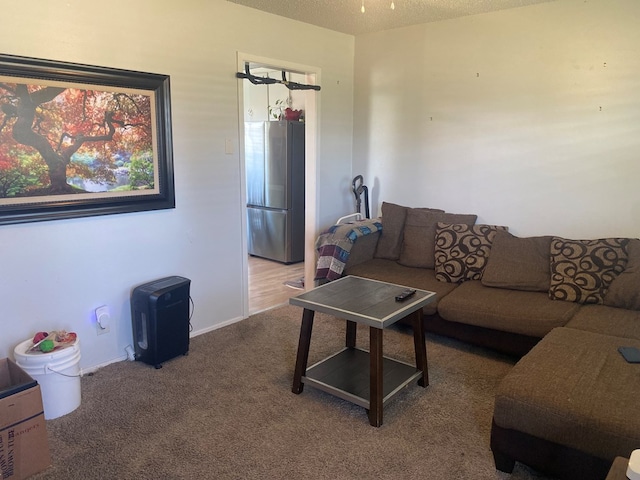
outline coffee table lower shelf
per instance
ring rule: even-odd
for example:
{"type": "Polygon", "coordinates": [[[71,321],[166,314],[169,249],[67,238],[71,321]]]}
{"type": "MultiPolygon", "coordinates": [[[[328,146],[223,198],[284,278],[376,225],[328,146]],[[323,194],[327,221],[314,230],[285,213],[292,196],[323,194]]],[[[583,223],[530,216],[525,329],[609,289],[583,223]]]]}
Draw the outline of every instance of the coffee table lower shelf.
{"type": "MultiPolygon", "coordinates": [[[[346,348],[308,368],[302,378],[302,382],[360,406],[369,409],[370,405],[370,361],[369,352],[356,348],[346,348]]],[[[383,356],[383,405],[397,393],[413,381],[421,377],[422,372],[412,365],[383,356]]]]}

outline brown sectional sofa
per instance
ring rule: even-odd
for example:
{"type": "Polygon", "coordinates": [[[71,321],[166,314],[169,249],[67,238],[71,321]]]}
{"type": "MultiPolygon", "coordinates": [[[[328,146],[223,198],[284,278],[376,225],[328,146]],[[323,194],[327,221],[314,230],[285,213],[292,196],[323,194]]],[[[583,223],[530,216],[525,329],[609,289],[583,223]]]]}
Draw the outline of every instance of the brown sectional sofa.
{"type": "Polygon", "coordinates": [[[637,418],[637,407],[640,396],[640,373],[637,365],[626,363],[616,348],[622,345],[640,347],[640,340],[636,340],[566,327],[560,327],[553,330],[519,361],[503,380],[496,395],[491,438],[491,445],[498,470],[510,471],[517,460],[562,478],[581,479],[604,479],[616,456],[627,456],[640,445],[640,423],[637,418]]]}
{"type": "Polygon", "coordinates": [[[617,351],[618,346],[640,346],[640,239],[608,239],[593,241],[569,240],[551,236],[519,238],[512,235],[503,227],[475,225],[476,216],[448,214],[440,210],[412,208],[382,203],[382,232],[360,237],[353,245],[343,273],[382,280],[436,292],[439,299],[424,308],[423,315],[426,330],[522,357],[502,382],[497,392],[491,438],[491,445],[497,469],[509,472],[518,460],[548,474],[567,479],[603,479],[616,456],[628,457],[633,449],[640,448],[640,417],[636,414],[640,399],[640,364],[628,364],[617,351]]]}

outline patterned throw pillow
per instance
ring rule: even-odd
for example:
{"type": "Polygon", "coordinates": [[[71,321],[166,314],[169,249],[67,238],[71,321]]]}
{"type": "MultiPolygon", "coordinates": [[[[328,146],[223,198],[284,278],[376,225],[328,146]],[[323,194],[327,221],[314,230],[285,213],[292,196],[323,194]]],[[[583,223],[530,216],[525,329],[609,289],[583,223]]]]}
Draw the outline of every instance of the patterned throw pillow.
{"type": "Polygon", "coordinates": [[[439,281],[457,283],[469,280],[480,280],[489,256],[493,240],[497,230],[508,230],[503,226],[481,225],[447,224],[439,222],[437,226],[435,245],[435,276],[439,281]]]}
{"type": "Polygon", "coordinates": [[[629,242],[627,238],[614,238],[590,240],[569,240],[554,236],[551,243],[551,281],[549,295],[551,299],[570,301],[585,304],[602,304],[605,295],[610,284],[625,268],[627,261],[627,252],[626,247],[629,242]]]}

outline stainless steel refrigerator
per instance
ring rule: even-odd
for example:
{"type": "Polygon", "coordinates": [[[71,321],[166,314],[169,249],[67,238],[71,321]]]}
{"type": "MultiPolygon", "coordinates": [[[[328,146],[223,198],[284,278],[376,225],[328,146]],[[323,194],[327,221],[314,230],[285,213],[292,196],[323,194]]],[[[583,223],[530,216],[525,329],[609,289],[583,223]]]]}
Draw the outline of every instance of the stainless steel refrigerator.
{"type": "Polygon", "coordinates": [[[245,122],[245,154],[248,225],[248,254],[288,264],[303,261],[304,257],[305,185],[305,153],[304,122],[270,121],[266,122],[245,122]]]}

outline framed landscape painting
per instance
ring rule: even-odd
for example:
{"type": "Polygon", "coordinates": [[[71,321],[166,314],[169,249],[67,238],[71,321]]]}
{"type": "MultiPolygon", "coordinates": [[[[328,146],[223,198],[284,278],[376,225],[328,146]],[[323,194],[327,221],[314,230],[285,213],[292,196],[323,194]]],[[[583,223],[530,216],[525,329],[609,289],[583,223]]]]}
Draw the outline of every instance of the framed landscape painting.
{"type": "Polygon", "coordinates": [[[171,208],[175,207],[171,129],[169,76],[165,75],[6,55],[0,55],[0,224],[7,224],[171,208]]]}

